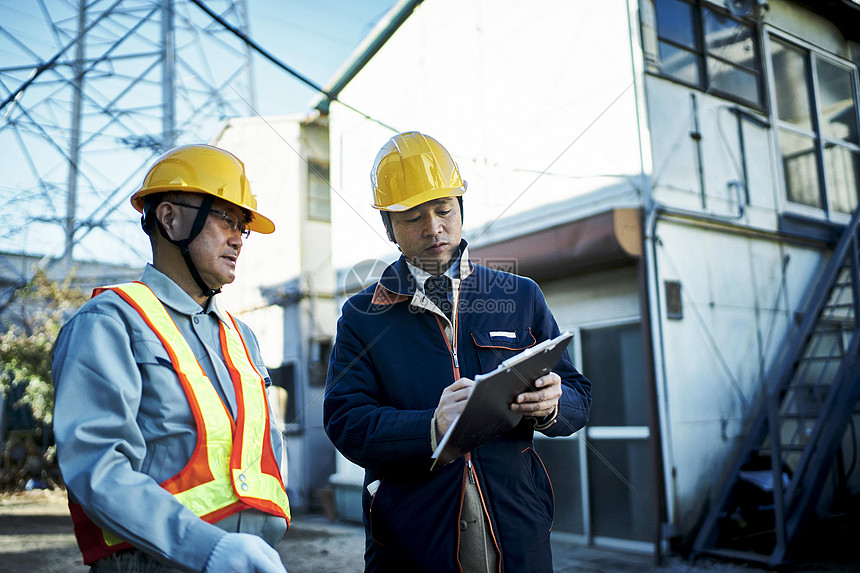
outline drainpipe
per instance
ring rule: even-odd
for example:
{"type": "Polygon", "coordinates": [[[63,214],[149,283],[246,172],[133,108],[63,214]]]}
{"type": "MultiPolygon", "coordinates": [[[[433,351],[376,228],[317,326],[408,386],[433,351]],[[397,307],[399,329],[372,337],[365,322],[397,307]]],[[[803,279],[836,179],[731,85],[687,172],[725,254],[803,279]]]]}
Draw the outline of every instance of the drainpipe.
{"type": "Polygon", "coordinates": [[[691,99],[692,113],[694,125],[693,131],[689,134],[691,138],[695,143],[699,184],[701,193],[702,209],[707,209],[705,180],[704,173],[704,164],[701,139],[702,139],[699,122],[698,103],[695,93],[690,94],[691,99]]]}
{"type": "Polygon", "coordinates": [[[637,270],[644,364],[648,402],[649,446],[653,469],[652,503],[655,512],[654,521],[654,531],[655,565],[661,565],[669,516],[674,514],[674,494],[669,497],[670,485],[665,479],[667,464],[663,449],[671,461],[671,440],[664,442],[663,436],[669,436],[667,420],[669,416],[661,416],[668,408],[660,406],[665,403],[665,380],[662,332],[661,328],[657,284],[655,234],[652,228],[653,205],[650,172],[651,157],[647,121],[648,116],[644,81],[645,75],[639,12],[640,8],[638,0],[628,0],[627,4],[632,80],[634,92],[640,166],[639,187],[640,201],[643,196],[648,203],[643,215],[642,234],[643,253],[637,263],[637,270]],[[649,288],[649,284],[653,284],[656,288],[649,288]]]}
{"type": "MultiPolygon", "coordinates": [[[[655,367],[652,308],[650,300],[649,277],[648,269],[652,266],[647,263],[646,255],[643,249],[643,255],[638,259],[636,264],[641,321],[644,376],[646,380],[646,395],[648,415],[650,457],[653,461],[653,505],[655,512],[654,542],[655,546],[655,563],[658,567],[663,564],[663,542],[665,538],[667,518],[666,513],[666,493],[662,451],[662,436],[658,393],[656,389],[656,371],[655,367]]],[[[658,320],[661,313],[656,312],[658,320]]],[[[645,229],[644,221],[642,228],[645,229]]]]}
{"type": "Polygon", "coordinates": [[[657,508],[660,515],[660,526],[658,530],[660,549],[668,538],[674,536],[676,498],[674,482],[674,459],[669,418],[667,379],[665,364],[665,344],[662,321],[662,307],[659,295],[660,291],[657,249],[659,238],[655,232],[662,207],[656,204],[649,196],[648,203],[645,209],[643,231],[643,269],[640,275],[640,287],[643,304],[643,322],[647,319],[650,348],[648,355],[650,359],[646,365],[650,370],[652,382],[649,396],[654,403],[651,409],[656,420],[652,424],[652,430],[659,433],[654,437],[657,450],[655,460],[660,467],[655,467],[655,486],[659,484],[658,500],[662,504],[657,508]]]}

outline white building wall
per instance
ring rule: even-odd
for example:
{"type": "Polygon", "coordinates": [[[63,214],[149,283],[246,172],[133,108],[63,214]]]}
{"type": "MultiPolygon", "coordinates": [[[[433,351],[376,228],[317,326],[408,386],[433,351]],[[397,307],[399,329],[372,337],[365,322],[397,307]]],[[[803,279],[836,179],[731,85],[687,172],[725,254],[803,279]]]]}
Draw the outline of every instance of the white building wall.
{"type": "Polygon", "coordinates": [[[652,130],[653,170],[651,177],[654,198],[661,204],[711,215],[731,221],[740,221],[744,224],[775,231],[779,191],[777,166],[769,129],[746,120],[741,123],[746,156],[742,157],[740,151],[740,138],[737,117],[732,111],[738,105],[649,75],[646,80],[648,120],[652,130]],[[697,116],[702,159],[700,180],[697,144],[690,135],[696,130],[697,116]],[[749,204],[745,205],[742,183],[744,179],[743,160],[747,168],[749,204]]]}
{"type": "Polygon", "coordinates": [[[324,163],[328,157],[328,134],[324,126],[311,125],[305,116],[230,119],[214,143],[232,152],[244,162],[252,191],[257,197],[258,211],[273,220],[277,229],[270,235],[254,233],[243,243],[236,281],[223,289],[218,303],[250,325],[257,336],[267,368],[277,368],[289,363],[295,363],[295,387],[288,399],[294,403],[298,420],[288,428],[286,436],[289,478],[288,490],[293,508],[306,508],[313,503],[313,489],[323,486],[334,465],[334,449],[325,438],[321,420],[321,387],[309,386],[308,372],[311,341],[333,336],[335,315],[332,298],[334,279],[331,263],[330,222],[309,220],[307,206],[309,158],[324,163]],[[280,293],[288,282],[306,296],[273,305],[262,295],[267,288],[280,293]],[[327,468],[325,460],[327,450],[331,461],[327,468]]]}
{"type": "MultiPolygon", "coordinates": [[[[534,2],[437,0],[422,3],[340,95],[343,101],[398,131],[419,130],[437,138],[454,156],[469,187],[465,199],[465,224],[475,230],[498,219],[614,184],[634,186],[640,168],[627,1],[621,0],[558,2],[543,0],[534,2]]],[[[333,102],[331,109],[332,180],[336,193],[334,201],[334,267],[341,268],[371,257],[389,258],[397,253],[386,237],[378,215],[370,206],[369,173],[378,149],[395,133],[333,102]]]]}
{"type": "MultiPolygon", "coordinates": [[[[744,120],[739,131],[735,103],[653,76],[646,76],[647,118],[653,149],[652,195],[662,214],[648,230],[652,260],[652,288],[658,288],[654,309],[657,374],[667,494],[671,520],[684,532],[692,531],[738,446],[750,418],[756,413],[762,391],[808,294],[823,266],[823,246],[810,241],[791,244],[778,236],[779,218],[786,209],[779,168],[780,159],[767,114],[744,110],[766,123],[744,120]],[[679,321],[666,318],[665,280],[680,280],[685,315],[679,321]],[[742,162],[746,162],[749,203],[739,202],[737,183],[743,181],[742,162]],[[705,215],[709,220],[689,218],[689,214],[705,215]],[[690,135],[697,130],[701,137],[698,144],[690,135]],[[701,145],[701,164],[695,146],[701,145]],[[746,155],[741,156],[741,135],[746,155]]],[[[832,25],[798,8],[776,0],[764,14],[765,28],[782,30],[838,54],[845,54],[848,48],[832,25]]],[[[655,45],[646,28],[646,45],[655,45]]]]}
{"type": "Polygon", "coordinates": [[[774,240],[748,237],[729,231],[707,231],[687,224],[665,221],[657,228],[660,241],[655,258],[659,291],[659,336],[657,352],[662,348],[661,395],[660,403],[668,493],[672,496],[673,520],[684,532],[693,528],[708,495],[715,491],[721,475],[743,437],[748,420],[756,413],[769,372],[786,344],[786,336],[794,327],[794,313],[803,307],[811,279],[820,274],[823,264],[819,250],[786,245],[774,240]],[[664,281],[681,281],[683,319],[666,318],[664,281]]]}
{"type": "MultiPolygon", "coordinates": [[[[240,315],[265,305],[259,287],[276,285],[299,275],[301,270],[300,233],[301,229],[300,188],[299,182],[306,177],[306,166],[295,150],[299,149],[300,116],[286,116],[265,118],[243,118],[230,120],[216,139],[215,144],[235,154],[245,165],[252,192],[257,196],[258,211],[275,222],[276,229],[274,233],[266,235],[254,233],[244,241],[237,268],[237,277],[233,284],[224,288],[219,300],[227,309],[240,315]]],[[[268,361],[280,366],[282,351],[275,356],[263,356],[268,361]]]]}

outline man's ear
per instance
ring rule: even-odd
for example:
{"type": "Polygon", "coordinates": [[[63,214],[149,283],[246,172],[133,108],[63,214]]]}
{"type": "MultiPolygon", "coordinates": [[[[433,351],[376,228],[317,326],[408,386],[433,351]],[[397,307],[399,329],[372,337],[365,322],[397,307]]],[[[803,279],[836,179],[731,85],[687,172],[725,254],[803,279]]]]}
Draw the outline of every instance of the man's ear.
{"type": "Polygon", "coordinates": [[[175,240],[176,230],[176,226],[178,222],[178,208],[171,203],[163,201],[156,207],[155,214],[156,219],[160,224],[163,229],[168,235],[170,239],[175,240]]]}

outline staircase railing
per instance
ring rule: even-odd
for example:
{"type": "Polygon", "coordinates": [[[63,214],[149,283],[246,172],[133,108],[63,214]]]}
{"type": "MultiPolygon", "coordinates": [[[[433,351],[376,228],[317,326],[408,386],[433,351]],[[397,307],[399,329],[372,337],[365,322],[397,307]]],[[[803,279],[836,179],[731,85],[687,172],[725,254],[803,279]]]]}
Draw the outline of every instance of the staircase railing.
{"type": "Polygon", "coordinates": [[[774,373],[773,381],[738,453],[694,541],[692,553],[708,553],[732,558],[765,562],[771,565],[782,564],[790,547],[812,512],[860,395],[860,333],[857,322],[860,310],[860,214],[859,208],[847,226],[809,300],[800,325],[774,373]]]}

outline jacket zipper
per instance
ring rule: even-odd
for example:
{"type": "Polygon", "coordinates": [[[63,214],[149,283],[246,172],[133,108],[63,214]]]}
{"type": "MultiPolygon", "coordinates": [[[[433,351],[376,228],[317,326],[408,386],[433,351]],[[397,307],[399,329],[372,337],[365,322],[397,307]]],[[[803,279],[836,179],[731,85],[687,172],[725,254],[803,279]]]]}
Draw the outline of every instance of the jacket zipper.
{"type": "Polygon", "coordinates": [[[439,317],[440,316],[434,314],[434,318],[436,319],[440,332],[452,358],[452,363],[454,378],[454,382],[460,378],[459,367],[456,350],[456,331],[454,334],[454,346],[449,340],[439,317]]]}
{"type": "MultiPolygon", "coordinates": [[[[500,573],[502,565],[502,557],[501,550],[495,535],[481,488],[476,479],[475,470],[471,457],[471,452],[465,453],[465,469],[469,483],[477,485],[478,494],[481,502],[482,513],[487,522],[491,538],[499,559],[498,564],[500,573]]],[[[454,305],[452,313],[452,324],[453,340],[449,341],[440,319],[436,316],[437,323],[439,327],[444,340],[452,356],[454,371],[454,382],[460,378],[459,363],[457,353],[457,344],[458,336],[457,329],[459,288],[454,297],[454,305]]],[[[458,569],[462,571],[459,561],[459,548],[460,536],[458,530],[457,539],[457,561],[458,569]]],[[[462,513],[462,504],[459,510],[460,516],[462,513]]],[[[460,492],[462,497],[464,492],[460,492]]],[[[465,483],[462,488],[465,489],[465,483]]]]}
{"type": "Polygon", "coordinates": [[[457,351],[458,333],[457,331],[458,321],[459,283],[457,291],[452,293],[453,305],[451,321],[452,327],[452,339],[451,352],[452,352],[456,376],[455,381],[459,378],[459,364],[457,351]]]}

